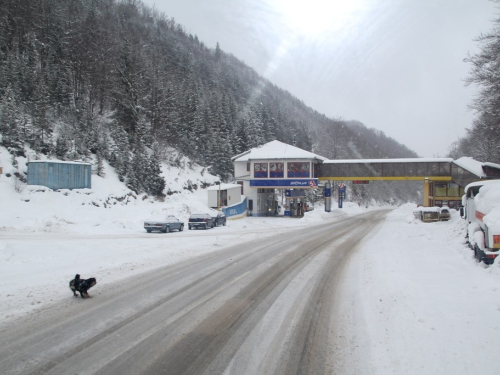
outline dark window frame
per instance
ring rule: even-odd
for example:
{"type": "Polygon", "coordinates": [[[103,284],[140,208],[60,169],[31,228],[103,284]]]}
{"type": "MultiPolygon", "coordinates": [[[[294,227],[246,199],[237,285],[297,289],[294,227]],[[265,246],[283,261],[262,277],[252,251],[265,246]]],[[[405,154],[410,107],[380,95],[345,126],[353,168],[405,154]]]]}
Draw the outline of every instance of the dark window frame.
{"type": "Polygon", "coordinates": [[[284,176],[284,163],[282,162],[273,162],[269,163],[269,177],[272,178],[283,178],[284,176]],[[272,168],[272,165],[275,164],[276,168],[273,172],[272,168]]]}
{"type": "Polygon", "coordinates": [[[267,162],[265,163],[254,163],[254,178],[268,178],[269,167],[267,162]],[[257,166],[259,166],[259,170],[257,170],[257,166]]]}
{"type": "Polygon", "coordinates": [[[287,165],[287,177],[290,178],[310,178],[311,174],[311,167],[310,162],[288,162],[287,165]],[[303,167],[307,166],[307,168],[303,167]]]}

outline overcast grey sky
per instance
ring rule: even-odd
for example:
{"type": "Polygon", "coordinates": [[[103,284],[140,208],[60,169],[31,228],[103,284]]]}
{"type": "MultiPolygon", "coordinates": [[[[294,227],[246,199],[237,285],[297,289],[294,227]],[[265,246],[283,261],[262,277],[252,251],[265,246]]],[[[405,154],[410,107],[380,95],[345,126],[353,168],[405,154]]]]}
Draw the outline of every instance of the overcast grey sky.
{"type": "Polygon", "coordinates": [[[467,108],[477,88],[464,86],[463,82],[471,66],[463,62],[468,52],[478,52],[478,44],[472,39],[493,29],[492,21],[498,13],[496,4],[488,0],[212,0],[142,0],[177,21],[209,47],[213,49],[218,41],[224,52],[231,53],[278,86],[288,91],[314,109],[332,118],[360,121],[370,128],[378,129],[425,157],[445,156],[451,143],[464,135],[475,115],[467,108]]]}

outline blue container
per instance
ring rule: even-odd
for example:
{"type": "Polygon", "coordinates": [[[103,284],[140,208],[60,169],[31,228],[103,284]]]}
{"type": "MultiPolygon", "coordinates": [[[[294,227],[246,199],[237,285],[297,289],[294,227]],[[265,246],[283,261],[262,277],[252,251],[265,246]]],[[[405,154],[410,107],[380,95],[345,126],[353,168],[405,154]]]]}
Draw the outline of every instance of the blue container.
{"type": "Polygon", "coordinates": [[[289,210],[285,210],[284,212],[284,216],[290,216],[290,211],[289,210]]]}
{"type": "Polygon", "coordinates": [[[48,187],[54,190],[61,189],[74,189],[91,188],[91,178],[92,168],[91,164],[82,162],[69,162],[44,160],[46,161],[33,161],[28,163],[28,168],[27,185],[39,185],[48,187]]]}

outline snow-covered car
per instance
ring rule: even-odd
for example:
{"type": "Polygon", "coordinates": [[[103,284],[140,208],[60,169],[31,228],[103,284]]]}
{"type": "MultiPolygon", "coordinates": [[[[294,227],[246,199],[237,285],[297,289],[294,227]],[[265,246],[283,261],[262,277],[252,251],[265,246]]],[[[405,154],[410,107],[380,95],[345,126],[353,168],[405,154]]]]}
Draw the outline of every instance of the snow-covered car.
{"type": "Polygon", "coordinates": [[[424,222],[434,222],[439,221],[440,209],[439,207],[423,207],[421,206],[416,209],[413,213],[414,217],[424,222]]]}
{"type": "Polygon", "coordinates": [[[184,223],[172,215],[168,215],[164,220],[155,220],[155,219],[144,221],[144,227],[148,233],[155,231],[159,231],[167,233],[173,230],[183,231],[184,223]]]}
{"type": "Polygon", "coordinates": [[[442,207],[440,210],[439,220],[442,221],[446,221],[450,220],[451,216],[450,215],[450,211],[448,207],[442,207]]]}
{"type": "Polygon", "coordinates": [[[474,251],[474,255],[479,262],[483,261],[486,264],[492,264],[496,257],[500,256],[500,180],[491,180],[489,181],[481,181],[472,183],[466,186],[464,190],[465,194],[462,198],[462,204],[464,207],[461,211],[461,215],[467,222],[467,236],[469,245],[474,251]]]}

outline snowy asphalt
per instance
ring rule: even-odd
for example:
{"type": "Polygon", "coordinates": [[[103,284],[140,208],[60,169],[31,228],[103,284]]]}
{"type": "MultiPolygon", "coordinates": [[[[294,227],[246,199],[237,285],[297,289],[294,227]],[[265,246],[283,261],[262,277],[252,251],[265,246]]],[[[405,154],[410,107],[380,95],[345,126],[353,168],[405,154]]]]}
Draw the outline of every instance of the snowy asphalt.
{"type": "Polygon", "coordinates": [[[383,220],[389,210],[379,210],[349,217],[341,222],[322,224],[288,232],[264,241],[258,240],[233,246],[108,285],[96,297],[86,300],[75,298],[55,309],[47,309],[44,313],[29,316],[10,327],[3,327],[0,349],[0,373],[5,374],[24,374],[39,373],[62,374],[74,373],[83,374],[255,374],[326,373],[335,368],[335,317],[337,303],[342,294],[340,277],[345,263],[352,255],[363,238],[383,220]]]}

